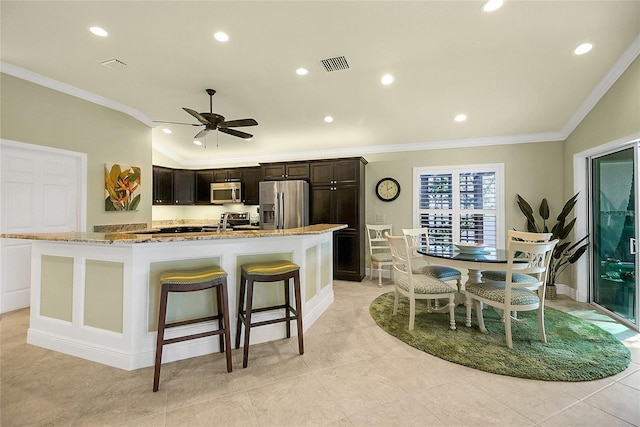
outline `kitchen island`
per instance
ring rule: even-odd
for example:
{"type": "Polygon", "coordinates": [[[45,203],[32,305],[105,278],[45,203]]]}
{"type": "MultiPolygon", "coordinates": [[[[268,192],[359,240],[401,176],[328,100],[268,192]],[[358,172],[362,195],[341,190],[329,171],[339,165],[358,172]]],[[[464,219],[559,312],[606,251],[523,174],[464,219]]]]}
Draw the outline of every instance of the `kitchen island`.
{"type": "MultiPolygon", "coordinates": [[[[240,267],[243,263],[287,259],[301,266],[302,309],[304,330],[310,327],[333,302],[333,233],[347,225],[320,224],[305,227],[282,230],[261,230],[222,232],[199,232],[176,234],[94,233],[17,234],[1,237],[32,240],[30,324],[27,339],[28,343],[127,370],[132,370],[153,365],[160,290],[159,276],[164,270],[219,265],[228,273],[229,309],[232,335],[236,329],[240,267]]],[[[167,321],[182,320],[208,315],[215,307],[213,295],[203,292],[171,295],[167,311],[167,321]]],[[[169,345],[162,354],[164,363],[219,351],[219,340],[205,338],[169,345]]],[[[282,282],[261,284],[254,294],[254,305],[269,305],[284,299],[282,282]]],[[[251,344],[285,338],[285,325],[281,323],[261,327],[251,334],[251,344]]],[[[204,332],[208,325],[186,325],[167,332],[166,337],[204,332]]],[[[279,313],[260,313],[265,321],[279,313]]],[[[298,333],[292,325],[292,336],[298,333]]]]}

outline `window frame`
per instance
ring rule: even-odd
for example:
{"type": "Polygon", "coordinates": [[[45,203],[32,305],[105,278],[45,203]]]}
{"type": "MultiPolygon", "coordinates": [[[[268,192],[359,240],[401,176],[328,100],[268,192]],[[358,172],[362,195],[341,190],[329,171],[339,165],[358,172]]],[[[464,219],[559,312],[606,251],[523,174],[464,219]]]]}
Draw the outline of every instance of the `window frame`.
{"type": "Polygon", "coordinates": [[[459,238],[460,232],[460,214],[469,210],[460,209],[460,188],[454,184],[459,184],[459,176],[463,173],[474,173],[491,172],[495,173],[496,202],[496,208],[495,212],[496,220],[496,247],[500,249],[505,249],[505,220],[506,212],[505,204],[504,163],[491,163],[489,164],[453,165],[449,166],[419,166],[413,168],[413,179],[412,183],[413,203],[413,227],[417,228],[421,227],[420,218],[420,203],[421,175],[428,174],[452,174],[454,187],[453,196],[453,207],[451,210],[453,217],[453,239],[459,238]]]}

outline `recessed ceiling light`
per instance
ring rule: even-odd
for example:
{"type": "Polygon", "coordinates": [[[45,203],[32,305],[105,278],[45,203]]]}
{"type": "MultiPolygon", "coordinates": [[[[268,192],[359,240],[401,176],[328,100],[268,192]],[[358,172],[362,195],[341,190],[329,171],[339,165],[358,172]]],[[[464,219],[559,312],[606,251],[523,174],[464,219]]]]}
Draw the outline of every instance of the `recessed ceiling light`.
{"type": "Polygon", "coordinates": [[[202,142],[198,140],[195,140],[192,142],[196,145],[201,146],[202,144],[202,142]]]}
{"type": "Polygon", "coordinates": [[[332,123],[334,120],[332,116],[326,115],[328,116],[325,116],[323,120],[327,123],[332,123]]]}
{"type": "Polygon", "coordinates": [[[385,74],[381,79],[381,83],[384,85],[389,85],[394,82],[394,77],[390,74],[385,74]]]}
{"type": "Polygon", "coordinates": [[[171,134],[172,132],[171,130],[167,128],[163,128],[162,131],[166,134],[171,134]]]}
{"type": "Polygon", "coordinates": [[[488,0],[483,4],[482,9],[483,11],[487,12],[491,12],[496,10],[503,6],[504,2],[504,0],[488,0]]]}
{"type": "Polygon", "coordinates": [[[215,39],[221,42],[226,42],[229,40],[229,36],[226,33],[222,32],[217,32],[213,35],[215,39]]]}
{"type": "Polygon", "coordinates": [[[301,68],[303,67],[296,69],[296,74],[303,76],[308,74],[308,70],[305,68],[301,68]]]}
{"type": "Polygon", "coordinates": [[[457,122],[462,122],[466,120],[467,119],[467,115],[465,114],[459,114],[453,119],[457,122]]]}
{"type": "Polygon", "coordinates": [[[93,26],[89,28],[90,32],[97,36],[104,37],[108,36],[108,32],[102,28],[101,27],[93,26]]]}
{"type": "Polygon", "coordinates": [[[578,55],[582,55],[587,53],[592,50],[594,44],[590,43],[583,43],[576,48],[575,47],[574,54],[578,55]]]}

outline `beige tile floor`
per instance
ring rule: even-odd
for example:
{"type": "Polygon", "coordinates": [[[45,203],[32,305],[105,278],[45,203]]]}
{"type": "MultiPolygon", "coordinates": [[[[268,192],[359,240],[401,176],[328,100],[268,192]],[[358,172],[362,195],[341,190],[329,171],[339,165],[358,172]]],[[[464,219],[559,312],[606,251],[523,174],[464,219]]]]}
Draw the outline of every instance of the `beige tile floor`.
{"type": "Polygon", "coordinates": [[[0,322],[1,426],[97,426],[101,425],[154,426],[460,426],[484,425],[519,426],[533,425],[552,426],[640,426],[640,337],[583,304],[562,298],[548,304],[590,318],[615,334],[631,348],[633,360],[629,368],[616,376],[591,382],[571,383],[532,381],[490,374],[453,364],[416,350],[388,335],[375,325],[368,312],[369,303],[380,293],[393,290],[388,280],[382,288],[367,280],[360,283],[335,281],[335,302],[305,334],[305,355],[298,356],[295,339],[251,346],[249,368],[241,369],[242,353],[234,350],[234,371],[227,374],[223,356],[218,354],[165,364],[162,371],[160,391],[152,393],[152,367],[128,372],[28,345],[25,341],[29,309],[4,314],[0,322]]]}

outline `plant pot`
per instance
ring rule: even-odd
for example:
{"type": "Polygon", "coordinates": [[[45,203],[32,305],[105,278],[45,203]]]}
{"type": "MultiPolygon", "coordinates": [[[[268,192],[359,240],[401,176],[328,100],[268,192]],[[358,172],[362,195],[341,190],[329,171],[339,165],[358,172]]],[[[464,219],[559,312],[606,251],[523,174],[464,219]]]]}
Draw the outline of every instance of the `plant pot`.
{"type": "Polygon", "coordinates": [[[545,295],[545,299],[548,299],[553,300],[557,298],[557,287],[554,285],[547,285],[546,288],[545,295]]]}

